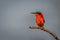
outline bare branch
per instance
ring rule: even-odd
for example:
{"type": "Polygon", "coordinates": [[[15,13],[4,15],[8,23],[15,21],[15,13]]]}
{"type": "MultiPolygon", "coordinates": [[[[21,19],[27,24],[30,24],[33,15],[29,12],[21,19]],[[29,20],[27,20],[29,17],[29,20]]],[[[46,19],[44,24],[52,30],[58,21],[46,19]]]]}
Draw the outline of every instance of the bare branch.
{"type": "Polygon", "coordinates": [[[40,29],[48,33],[53,36],[56,40],[59,40],[59,38],[53,33],[47,29],[43,27],[41,27],[31,26],[28,28],[33,29],[40,29]]]}

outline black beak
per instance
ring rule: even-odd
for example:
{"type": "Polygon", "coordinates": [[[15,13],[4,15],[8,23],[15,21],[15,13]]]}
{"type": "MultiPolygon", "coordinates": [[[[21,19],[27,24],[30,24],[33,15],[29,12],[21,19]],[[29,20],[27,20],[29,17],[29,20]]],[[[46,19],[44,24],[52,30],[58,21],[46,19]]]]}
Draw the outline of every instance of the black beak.
{"type": "Polygon", "coordinates": [[[31,14],[37,14],[35,12],[31,12],[31,14]]]}
{"type": "Polygon", "coordinates": [[[31,12],[31,14],[40,14],[40,12],[31,12]]]}

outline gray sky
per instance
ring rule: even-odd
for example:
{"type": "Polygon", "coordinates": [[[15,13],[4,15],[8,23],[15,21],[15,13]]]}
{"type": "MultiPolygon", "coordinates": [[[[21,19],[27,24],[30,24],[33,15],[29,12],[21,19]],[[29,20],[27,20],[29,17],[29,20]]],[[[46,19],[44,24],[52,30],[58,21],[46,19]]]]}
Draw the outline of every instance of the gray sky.
{"type": "Polygon", "coordinates": [[[28,27],[34,25],[32,26],[37,26],[35,22],[35,16],[29,13],[31,12],[40,11],[43,13],[46,23],[45,21],[45,26],[44,27],[49,29],[50,30],[54,33],[60,38],[60,0],[0,0],[0,40],[54,40],[54,38],[50,35],[47,33],[40,30],[35,30],[37,29],[34,30],[28,29],[28,27]]]}

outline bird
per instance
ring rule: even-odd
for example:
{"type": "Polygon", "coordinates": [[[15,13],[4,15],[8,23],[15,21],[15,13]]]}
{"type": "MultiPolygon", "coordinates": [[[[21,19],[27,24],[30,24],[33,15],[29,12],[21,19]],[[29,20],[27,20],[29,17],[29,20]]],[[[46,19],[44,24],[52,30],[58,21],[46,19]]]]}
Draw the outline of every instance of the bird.
{"type": "Polygon", "coordinates": [[[36,23],[38,26],[39,27],[44,27],[45,20],[43,15],[42,12],[37,12],[39,11],[35,12],[31,12],[31,14],[34,14],[36,19],[35,18],[36,23]]]}

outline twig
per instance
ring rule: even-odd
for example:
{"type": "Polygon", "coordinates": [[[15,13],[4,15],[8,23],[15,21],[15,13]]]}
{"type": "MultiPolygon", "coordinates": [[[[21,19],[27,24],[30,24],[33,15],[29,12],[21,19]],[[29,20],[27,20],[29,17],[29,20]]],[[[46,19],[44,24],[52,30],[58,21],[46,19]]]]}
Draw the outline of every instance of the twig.
{"type": "Polygon", "coordinates": [[[49,33],[51,35],[57,40],[59,40],[59,38],[57,36],[47,29],[43,27],[41,27],[31,26],[28,28],[33,29],[40,29],[44,31],[49,33]]]}

